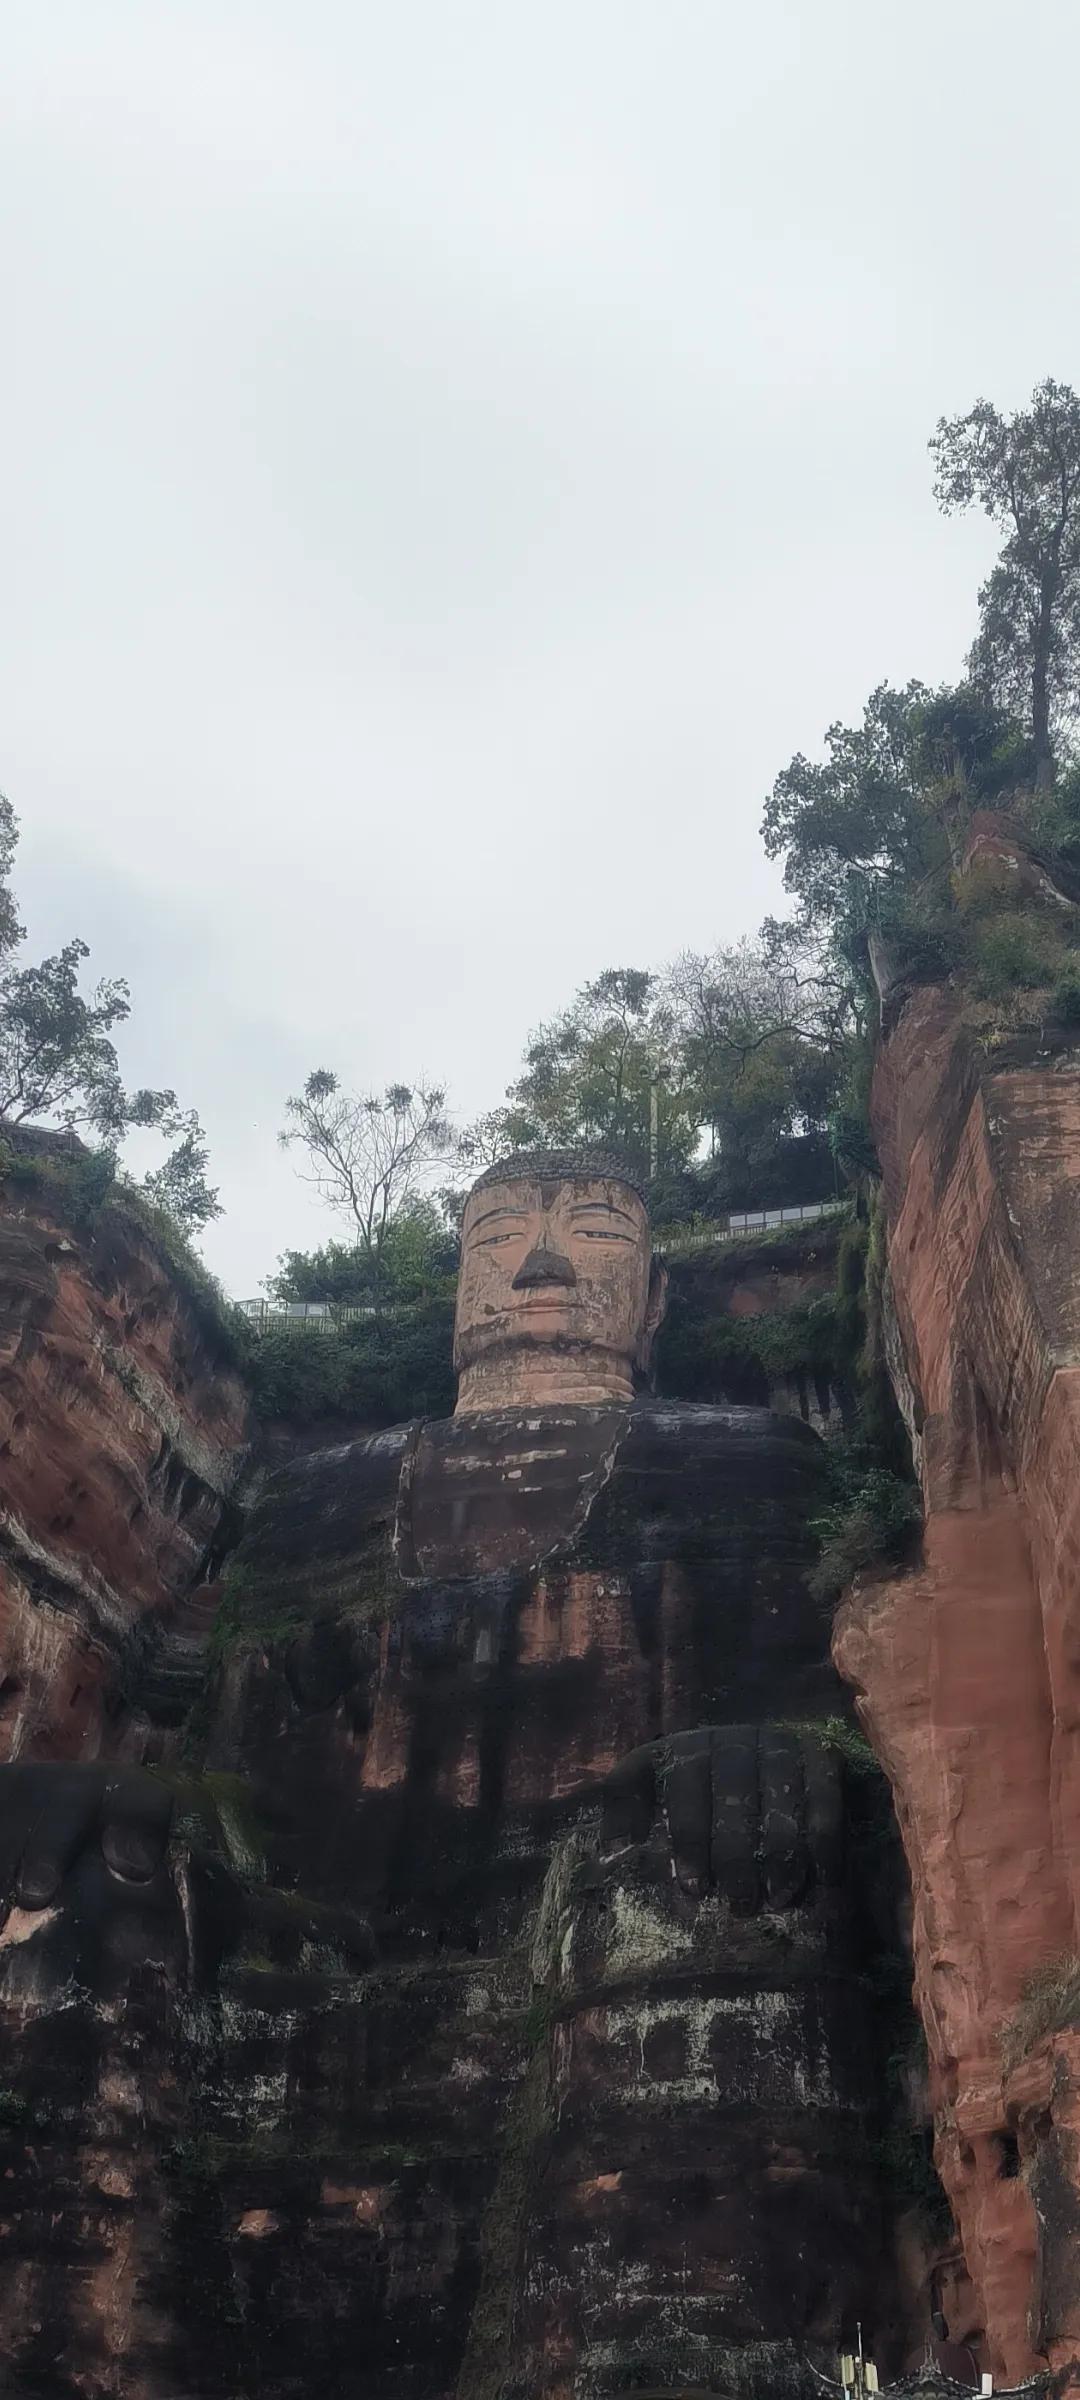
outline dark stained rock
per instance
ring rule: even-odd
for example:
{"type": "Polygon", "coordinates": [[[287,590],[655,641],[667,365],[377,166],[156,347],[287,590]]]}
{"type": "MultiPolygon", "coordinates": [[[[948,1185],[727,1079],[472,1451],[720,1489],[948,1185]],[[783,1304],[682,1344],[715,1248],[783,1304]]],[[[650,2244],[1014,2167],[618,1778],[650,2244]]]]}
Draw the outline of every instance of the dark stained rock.
{"type": "MultiPolygon", "coordinates": [[[[201,1736],[160,1734],[158,1770],[14,1766],[0,1776],[0,1856],[10,1908],[0,1932],[0,1996],[10,2100],[0,2107],[0,2319],[14,2394],[129,2400],[589,2400],[629,2389],[800,2392],[859,2318],[888,2344],[897,2332],[889,2193],[879,2177],[882,2050],[863,1976],[876,1942],[844,1785],[821,1725],[840,1705],[825,1621],[805,1586],[822,1486],[817,1436],[766,1411],[647,1403],[420,1424],[295,1459],[265,1480],[221,1592],[201,1736]]],[[[132,1745],[145,1722],[149,1656],[116,1733],[132,1745]]]]}

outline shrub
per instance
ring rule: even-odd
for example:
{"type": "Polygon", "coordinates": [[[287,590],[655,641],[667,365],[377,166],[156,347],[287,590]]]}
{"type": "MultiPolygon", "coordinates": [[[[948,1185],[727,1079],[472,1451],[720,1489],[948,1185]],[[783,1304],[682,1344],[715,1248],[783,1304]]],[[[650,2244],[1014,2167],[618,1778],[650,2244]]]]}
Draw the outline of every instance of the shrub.
{"type": "Polygon", "coordinates": [[[1080,963],[1067,965],[1052,989],[1051,1002],[1053,1014],[1062,1022],[1069,1025],[1080,1023],[1080,963]]]}
{"type": "Polygon", "coordinates": [[[765,1404],[771,1385],[787,1374],[838,1382],[847,1364],[839,1331],[837,1298],[831,1292],[786,1310],[766,1311],[751,1317],[735,1317],[728,1308],[729,1281],[722,1272],[728,1260],[720,1259],[720,1273],[711,1275],[704,1261],[672,1262],[670,1306],[657,1345],[657,1386],[665,1395],[683,1400],[736,1404],[765,1404]]]}
{"type": "Polygon", "coordinates": [[[822,1542],[821,1556],[810,1578],[810,1588],[817,1599],[834,1601],[859,1570],[883,1560],[898,1562],[908,1549],[921,1522],[921,1508],[915,1487],[887,1468],[871,1465],[844,1491],[832,1508],[815,1521],[814,1529],[822,1542]]]}
{"type": "Polygon", "coordinates": [[[1080,1955],[1064,1954],[1042,1965],[1026,1979],[1017,2008],[1002,2028],[1001,2049],[1003,2072],[1009,2074],[1042,2038],[1052,2032],[1080,2028],[1080,1955]]]}
{"type": "Polygon", "coordinates": [[[937,886],[931,890],[905,896],[898,909],[894,937],[903,975],[910,981],[926,983],[943,980],[963,966],[965,953],[964,929],[937,886]]]}
{"type": "Polygon", "coordinates": [[[248,1373],[257,1413],[309,1423],[325,1416],[339,1416],[377,1427],[400,1423],[419,1415],[444,1416],[453,1409],[455,1390],[452,1362],[453,1294],[451,1290],[419,1303],[345,1325],[337,1332],[299,1330],[287,1322],[271,1323],[253,1343],[248,1373]]]}
{"type": "Polygon", "coordinates": [[[113,1151],[73,1142],[69,1151],[54,1134],[35,1148],[24,1132],[18,1142],[0,1142],[0,1179],[28,1197],[35,1195],[79,1231],[107,1241],[109,1236],[130,1239],[132,1231],[148,1239],[185,1299],[202,1334],[221,1360],[244,1369],[250,1346],[250,1331],[244,1314],[227,1296],[200,1258],[175,1218],[123,1172],[113,1151]]]}
{"type": "Polygon", "coordinates": [[[1003,858],[978,858],[962,873],[953,875],[952,884],[955,906],[963,919],[974,920],[1023,909],[1028,899],[1020,874],[1003,858]]]}
{"type": "Polygon", "coordinates": [[[977,922],[972,932],[971,949],[974,988],[980,997],[997,1002],[1007,1001],[1015,991],[1035,989],[1050,982],[1062,958],[1062,944],[1049,927],[1034,914],[1015,913],[989,916],[977,922]]]}

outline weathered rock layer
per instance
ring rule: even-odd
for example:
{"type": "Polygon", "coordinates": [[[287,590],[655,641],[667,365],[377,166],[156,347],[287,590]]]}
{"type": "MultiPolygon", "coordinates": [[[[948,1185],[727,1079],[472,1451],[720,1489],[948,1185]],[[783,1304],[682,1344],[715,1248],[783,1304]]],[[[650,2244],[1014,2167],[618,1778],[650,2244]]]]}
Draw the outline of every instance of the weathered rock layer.
{"type": "Polygon", "coordinates": [[[44,1176],[6,1192],[0,1217],[0,1757],[83,1758],[107,1755],[116,1740],[133,1659],[173,1638],[182,1645],[186,1610],[229,1539],[228,1510],[251,1431],[246,1392],[207,1325],[200,1322],[149,1235],[113,1209],[82,1225],[44,1176]]]}
{"type": "Polygon", "coordinates": [[[879,1054],[872,1105],[884,1176],[885,1312],[890,1363],[920,1466],[926,1517],[923,1563],[903,1576],[864,1580],[841,1611],[834,1650],[892,1784],[913,1883],[916,1985],[930,2056],[939,2166],[955,2211],[974,2291],[956,2335],[985,2337],[989,2365],[1014,2377],[1080,2351],[1075,2260],[1078,2219],[1073,2036],[1057,2037],[1041,2064],[1030,2056],[1010,2081],[1009,2064],[1038,2030],[1025,2019],[1024,1991],[1034,1969],[1078,1951],[1080,1928],[1080,1055],[1067,1049],[987,1052],[970,1031],[956,990],[933,986],[908,996],[879,1054]]]}

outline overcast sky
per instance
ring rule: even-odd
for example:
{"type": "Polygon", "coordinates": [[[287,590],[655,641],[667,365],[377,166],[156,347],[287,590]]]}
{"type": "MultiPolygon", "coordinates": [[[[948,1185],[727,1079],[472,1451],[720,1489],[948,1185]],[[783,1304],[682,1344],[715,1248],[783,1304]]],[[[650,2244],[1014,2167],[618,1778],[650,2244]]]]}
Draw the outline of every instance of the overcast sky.
{"type": "Polygon", "coordinates": [[[778,892],[757,836],[762,798],[776,771],[885,679],[954,677],[973,631],[975,590],[993,550],[986,526],[936,515],[925,446],[936,419],[986,395],[1015,407],[1044,374],[1080,382],[1075,131],[1080,15],[1063,0],[534,0],[7,0],[0,16],[0,217],[4,293],[0,777],[24,824],[17,886],[36,947],[82,933],[98,970],[127,974],[136,1000],[122,1055],[131,1078],[171,1083],[203,1112],[227,1214],[204,1248],[234,1294],[253,1294],[279,1251],[332,1229],[275,1144],[285,1095],[318,1063],[365,1087],[423,1073],[446,1081],[463,1117],[498,1102],[530,1029],[606,964],[651,964],[752,931],[778,892]]]}

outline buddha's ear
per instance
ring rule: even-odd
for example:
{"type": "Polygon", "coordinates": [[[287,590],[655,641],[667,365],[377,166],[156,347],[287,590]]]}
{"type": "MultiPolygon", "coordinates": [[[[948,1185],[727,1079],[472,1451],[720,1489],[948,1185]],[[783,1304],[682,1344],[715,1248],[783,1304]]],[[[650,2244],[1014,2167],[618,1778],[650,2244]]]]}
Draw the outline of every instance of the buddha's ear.
{"type": "Polygon", "coordinates": [[[649,1377],[654,1342],[665,1313],[668,1288],[668,1271],[663,1261],[655,1252],[651,1259],[649,1286],[643,1323],[635,1362],[641,1378],[649,1377]]]}

